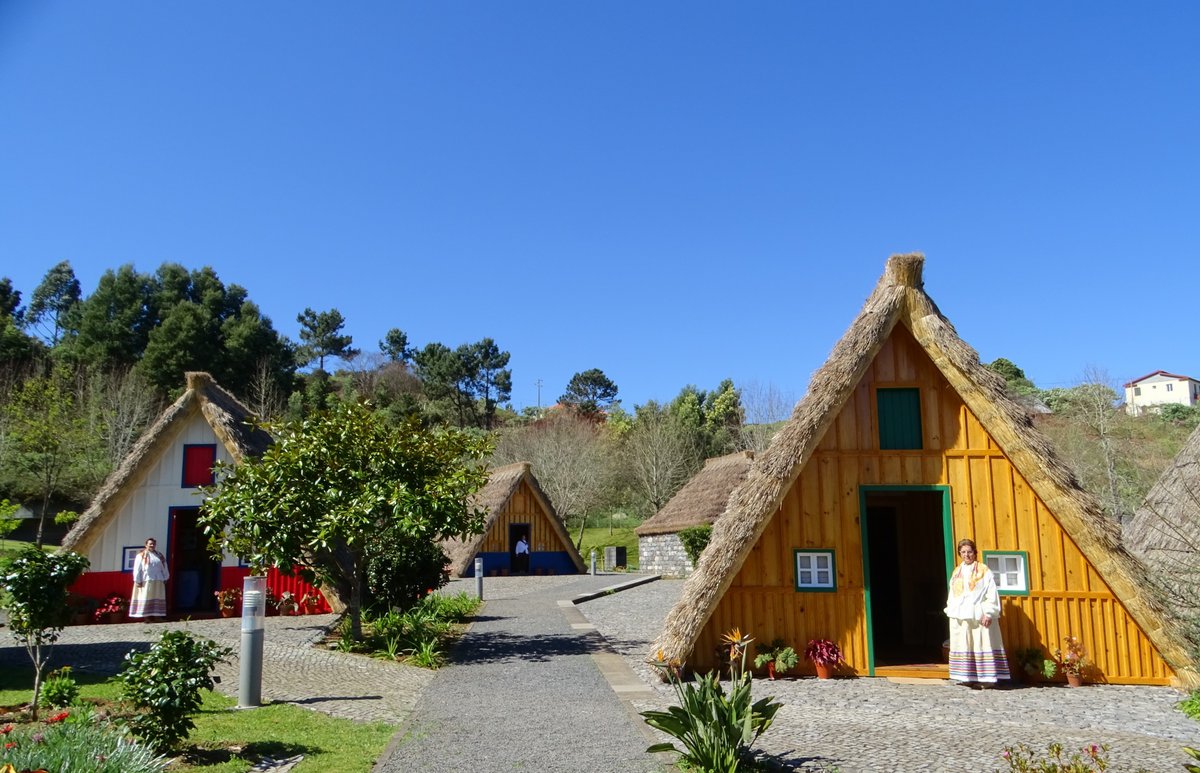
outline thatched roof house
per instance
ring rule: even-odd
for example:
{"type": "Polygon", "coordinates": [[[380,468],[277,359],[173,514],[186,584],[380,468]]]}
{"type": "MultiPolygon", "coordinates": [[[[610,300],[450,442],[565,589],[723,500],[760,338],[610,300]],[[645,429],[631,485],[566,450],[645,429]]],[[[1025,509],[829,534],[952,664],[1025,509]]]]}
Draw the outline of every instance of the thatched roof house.
{"type": "Polygon", "coordinates": [[[946,623],[941,611],[958,539],[971,536],[999,580],[1004,602],[1001,624],[1007,648],[1055,648],[1067,634],[1079,636],[1096,662],[1092,679],[1127,683],[1200,685],[1200,676],[1181,630],[1145,588],[1145,570],[1123,547],[1116,527],[1061,460],[996,374],[985,368],[924,290],[922,255],[894,256],[856,319],[812,379],[807,395],[735,492],[678,604],[671,610],[655,648],[698,669],[715,667],[720,634],[736,626],[765,642],[780,637],[799,649],[811,638],[827,637],[841,644],[849,673],[946,676],[938,662],[946,623]]]}
{"type": "Polygon", "coordinates": [[[476,494],[476,504],[487,513],[482,533],[465,539],[457,538],[446,540],[441,544],[450,560],[449,572],[455,577],[474,576],[474,558],[483,557],[485,574],[527,573],[548,574],[583,573],[584,564],[552,504],[538,483],[529,462],[519,462],[492,470],[487,484],[476,494]],[[525,544],[524,553],[519,545],[523,537],[525,544]]]}
{"type": "Polygon", "coordinates": [[[1145,500],[1123,529],[1124,541],[1129,550],[1146,565],[1152,581],[1170,607],[1194,627],[1200,624],[1200,426],[1189,437],[1177,456],[1149,492],[1145,500]]]}
{"type": "MultiPolygon", "coordinates": [[[[173,574],[168,584],[168,609],[173,613],[214,611],[213,590],[239,585],[248,570],[231,554],[218,561],[208,554],[206,538],[196,521],[202,501],[199,487],[212,484],[215,463],[235,464],[262,453],[272,441],[269,434],[252,424],[252,412],[204,372],[188,372],[185,392],[152,423],[96,494],[92,502],[61,543],[63,548],[88,555],[91,568],[72,589],[79,594],[98,598],[110,593],[130,593],[132,557],[148,538],[154,537],[173,574]]],[[[314,590],[297,579],[270,573],[267,584],[277,593],[287,590],[299,596],[314,590]]]]}
{"type": "Polygon", "coordinates": [[[635,531],[639,538],[639,568],[644,572],[683,576],[689,574],[694,568],[678,536],[681,530],[699,526],[711,526],[725,510],[730,494],[745,478],[754,456],[753,451],[740,451],[728,455],[708,459],[700,470],[652,517],[643,522],[635,531]]]}

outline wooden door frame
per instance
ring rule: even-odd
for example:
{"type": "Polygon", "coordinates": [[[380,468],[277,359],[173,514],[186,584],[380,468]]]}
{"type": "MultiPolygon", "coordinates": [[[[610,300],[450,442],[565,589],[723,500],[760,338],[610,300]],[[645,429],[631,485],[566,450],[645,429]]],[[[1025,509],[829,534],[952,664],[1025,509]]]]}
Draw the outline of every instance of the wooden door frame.
{"type": "Polygon", "coordinates": [[[859,485],[859,516],[861,539],[866,628],[866,638],[868,661],[868,676],[875,676],[875,652],[871,592],[867,506],[867,495],[877,493],[940,492],[942,496],[942,522],[947,584],[954,569],[954,546],[951,489],[948,485],[913,484],[915,485],[859,485]]]}

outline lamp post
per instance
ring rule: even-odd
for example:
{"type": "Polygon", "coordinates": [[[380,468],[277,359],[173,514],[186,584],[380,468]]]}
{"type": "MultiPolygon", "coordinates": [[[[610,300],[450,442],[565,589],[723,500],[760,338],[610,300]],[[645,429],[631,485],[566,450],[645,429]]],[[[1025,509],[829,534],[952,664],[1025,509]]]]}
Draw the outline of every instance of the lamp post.
{"type": "Polygon", "coordinates": [[[238,708],[253,708],[261,705],[261,692],[264,636],[265,601],[265,588],[266,578],[262,576],[246,576],[243,582],[239,695],[238,708]]]}

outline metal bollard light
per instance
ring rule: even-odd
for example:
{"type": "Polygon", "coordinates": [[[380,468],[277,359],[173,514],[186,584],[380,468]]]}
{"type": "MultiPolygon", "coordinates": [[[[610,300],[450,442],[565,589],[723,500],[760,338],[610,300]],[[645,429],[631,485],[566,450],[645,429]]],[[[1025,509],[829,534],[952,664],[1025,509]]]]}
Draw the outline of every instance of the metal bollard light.
{"type": "Polygon", "coordinates": [[[246,576],[243,583],[240,665],[238,703],[238,708],[253,708],[261,705],[261,693],[263,658],[266,577],[262,576],[246,576]]]}
{"type": "Polygon", "coordinates": [[[484,562],[481,557],[476,557],[474,565],[474,570],[476,581],[476,592],[478,600],[482,601],[484,599],[483,582],[483,568],[484,562]]]}
{"type": "Polygon", "coordinates": [[[594,576],[596,573],[596,550],[592,548],[590,555],[590,574],[594,576]]]}

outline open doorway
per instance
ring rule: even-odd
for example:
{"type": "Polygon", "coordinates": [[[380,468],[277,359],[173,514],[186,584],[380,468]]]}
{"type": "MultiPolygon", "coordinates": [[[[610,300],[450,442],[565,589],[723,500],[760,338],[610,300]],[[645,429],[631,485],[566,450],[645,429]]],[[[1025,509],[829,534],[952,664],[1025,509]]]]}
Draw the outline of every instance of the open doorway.
{"type": "Polygon", "coordinates": [[[509,546],[511,573],[516,574],[524,574],[530,571],[530,523],[509,524],[509,546]]]}
{"type": "Polygon", "coordinates": [[[873,666],[903,666],[936,664],[942,661],[942,645],[948,631],[944,611],[948,570],[949,491],[943,487],[918,489],[865,488],[863,493],[864,565],[870,623],[873,666]]]}
{"type": "Polygon", "coordinates": [[[217,608],[214,593],[220,586],[220,562],[208,552],[206,535],[197,522],[199,507],[170,508],[169,540],[167,558],[171,575],[167,589],[169,612],[215,612],[217,608]]]}

